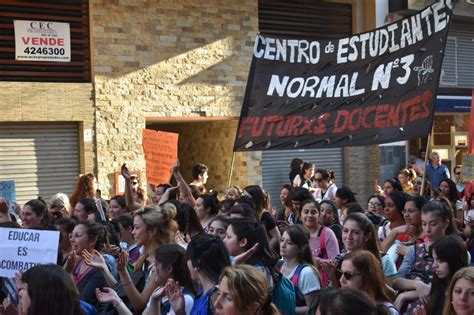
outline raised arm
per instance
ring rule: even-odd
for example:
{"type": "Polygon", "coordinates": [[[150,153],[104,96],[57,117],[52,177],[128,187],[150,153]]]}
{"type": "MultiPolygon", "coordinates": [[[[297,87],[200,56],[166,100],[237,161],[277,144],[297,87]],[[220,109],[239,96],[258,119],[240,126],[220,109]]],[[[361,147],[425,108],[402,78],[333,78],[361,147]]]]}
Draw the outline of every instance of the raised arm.
{"type": "Polygon", "coordinates": [[[173,174],[177,182],[182,200],[190,205],[194,208],[195,204],[195,200],[192,194],[191,189],[187,183],[185,181],[180,172],[180,163],[178,158],[175,164],[173,164],[172,168],[173,174]]]}
{"type": "Polygon", "coordinates": [[[121,175],[124,177],[125,181],[125,199],[127,208],[132,211],[142,208],[144,206],[141,204],[136,202],[134,198],[133,192],[133,188],[131,182],[131,175],[125,163],[124,163],[121,168],[121,175]]]}

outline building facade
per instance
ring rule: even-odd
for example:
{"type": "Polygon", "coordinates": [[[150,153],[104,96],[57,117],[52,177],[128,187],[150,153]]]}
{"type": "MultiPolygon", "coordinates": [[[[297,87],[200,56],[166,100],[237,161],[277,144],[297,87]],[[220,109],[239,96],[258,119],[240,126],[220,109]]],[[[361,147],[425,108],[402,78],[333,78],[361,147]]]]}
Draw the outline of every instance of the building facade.
{"type": "MultiPolygon", "coordinates": [[[[0,179],[15,179],[17,186],[17,199],[23,202],[38,195],[49,198],[50,194],[60,191],[71,193],[78,174],[92,172],[96,174],[105,198],[114,195],[116,176],[123,162],[132,170],[140,171],[143,181],[146,170],[141,139],[142,128],[180,133],[179,152],[183,175],[190,180],[190,167],[199,161],[210,166],[208,187],[224,190],[231,175],[233,184],[244,186],[248,184],[262,184],[264,172],[262,152],[236,153],[233,160],[232,149],[252,55],[253,45],[262,17],[263,7],[279,2],[243,0],[236,2],[213,0],[204,3],[188,0],[173,1],[133,0],[71,0],[67,1],[46,1],[40,4],[32,1],[22,7],[0,1],[0,10],[11,14],[1,20],[4,43],[0,47],[0,138],[0,179]],[[48,21],[54,19],[71,23],[73,54],[72,63],[64,69],[52,63],[22,63],[14,60],[14,38],[12,23],[15,19],[48,21]],[[19,139],[26,139],[22,148],[19,139]]],[[[336,174],[340,183],[357,188],[362,201],[372,191],[374,178],[378,177],[378,146],[366,148],[344,148],[339,154],[341,174],[336,174]]],[[[322,3],[343,6],[349,14],[350,33],[360,32],[375,27],[374,1],[341,0],[322,3]]],[[[276,170],[288,174],[291,156],[298,157],[298,152],[288,153],[288,169],[276,170]]],[[[293,7],[298,8],[305,1],[294,1],[293,7]]],[[[332,18],[338,14],[338,10],[327,12],[332,18]]]]}

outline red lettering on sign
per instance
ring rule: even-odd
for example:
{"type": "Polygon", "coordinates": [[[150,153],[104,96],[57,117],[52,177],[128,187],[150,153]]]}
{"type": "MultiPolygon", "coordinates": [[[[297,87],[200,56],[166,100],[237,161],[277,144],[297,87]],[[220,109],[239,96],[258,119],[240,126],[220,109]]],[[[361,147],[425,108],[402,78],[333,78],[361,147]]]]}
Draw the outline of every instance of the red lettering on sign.
{"type": "Polygon", "coordinates": [[[31,42],[32,45],[55,46],[64,46],[64,40],[63,38],[59,38],[37,37],[21,37],[22,40],[25,45],[27,45],[31,42]]]}

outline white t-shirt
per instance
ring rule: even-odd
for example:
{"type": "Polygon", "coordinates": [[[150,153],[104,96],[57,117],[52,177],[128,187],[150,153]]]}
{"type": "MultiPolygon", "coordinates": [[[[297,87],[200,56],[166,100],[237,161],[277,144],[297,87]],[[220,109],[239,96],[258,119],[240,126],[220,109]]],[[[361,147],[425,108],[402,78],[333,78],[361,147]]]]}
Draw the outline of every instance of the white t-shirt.
{"type": "Polygon", "coordinates": [[[322,197],[322,192],[320,188],[317,188],[314,193],[313,195],[315,199],[317,202],[321,202],[323,200],[330,200],[332,201],[334,197],[337,190],[337,187],[333,182],[328,188],[325,194],[322,197]]]}
{"type": "MultiPolygon", "coordinates": [[[[321,290],[321,286],[319,278],[318,278],[313,269],[309,266],[305,266],[301,271],[300,275],[298,279],[298,287],[302,294],[304,295],[308,294],[312,292],[321,290]]],[[[290,279],[294,274],[296,270],[297,266],[289,273],[291,274],[285,275],[285,276],[290,279]]]]}

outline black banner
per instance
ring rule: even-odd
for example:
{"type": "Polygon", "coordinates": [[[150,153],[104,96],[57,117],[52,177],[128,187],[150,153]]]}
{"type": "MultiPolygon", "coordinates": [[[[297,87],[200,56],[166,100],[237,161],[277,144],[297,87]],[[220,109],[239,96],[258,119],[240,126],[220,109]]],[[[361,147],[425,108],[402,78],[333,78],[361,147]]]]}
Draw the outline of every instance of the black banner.
{"type": "Polygon", "coordinates": [[[320,148],[366,145],[404,140],[427,135],[431,130],[437,89],[448,29],[453,7],[450,0],[437,2],[413,15],[373,31],[333,40],[298,39],[268,36],[261,33],[256,38],[251,67],[233,151],[254,151],[258,150],[320,148]]]}

